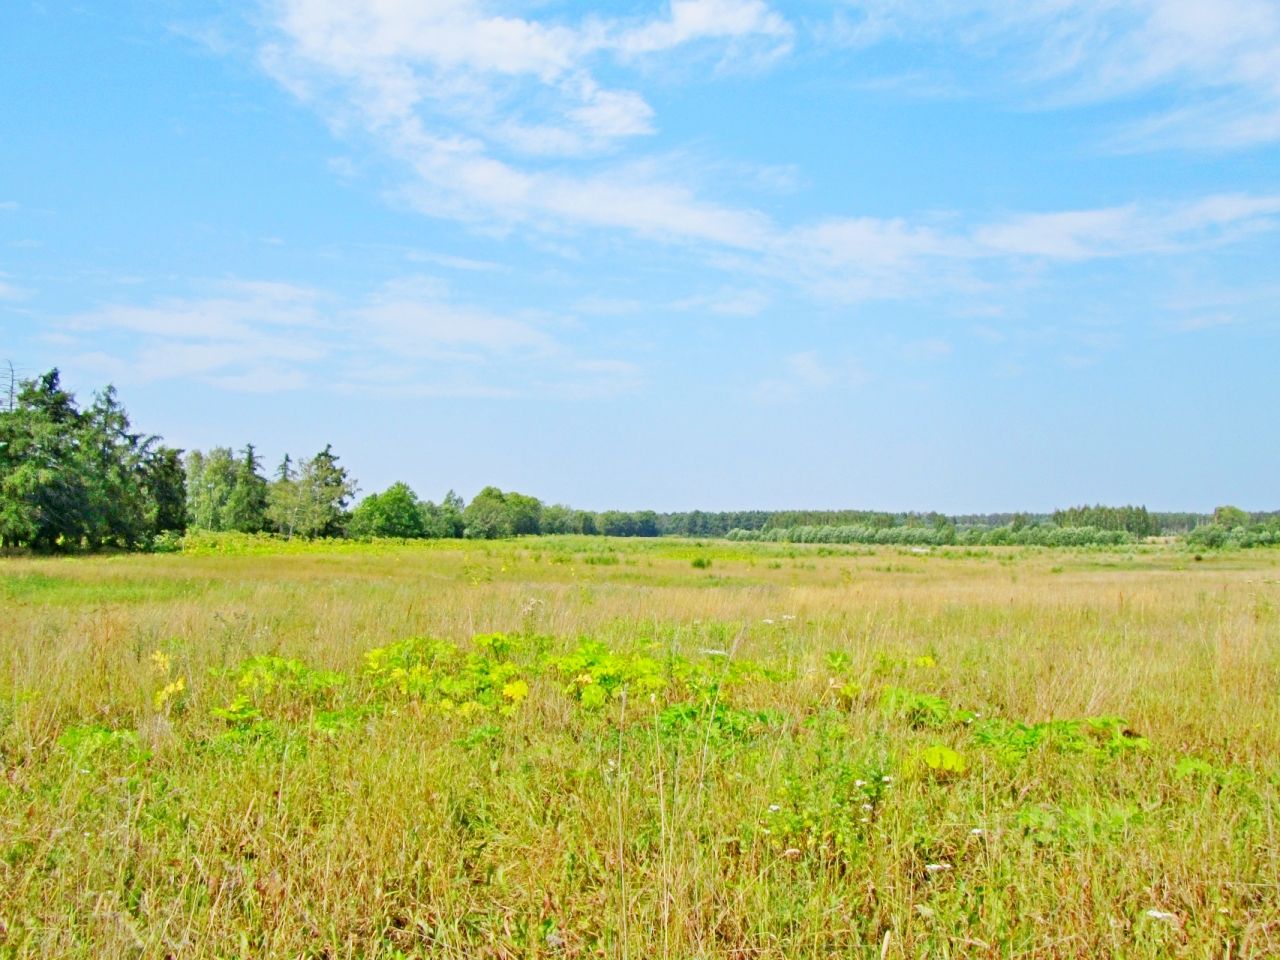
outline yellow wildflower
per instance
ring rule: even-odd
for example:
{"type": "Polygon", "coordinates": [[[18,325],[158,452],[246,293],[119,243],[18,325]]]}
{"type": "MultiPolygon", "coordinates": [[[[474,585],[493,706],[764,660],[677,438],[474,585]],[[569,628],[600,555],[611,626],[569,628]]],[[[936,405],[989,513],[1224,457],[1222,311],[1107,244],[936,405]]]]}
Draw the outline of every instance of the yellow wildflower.
{"type": "Polygon", "coordinates": [[[183,677],[179,677],[158,690],[154,696],[154,705],[157,710],[163,709],[170,700],[182,693],[185,689],[185,681],[183,677]]]}

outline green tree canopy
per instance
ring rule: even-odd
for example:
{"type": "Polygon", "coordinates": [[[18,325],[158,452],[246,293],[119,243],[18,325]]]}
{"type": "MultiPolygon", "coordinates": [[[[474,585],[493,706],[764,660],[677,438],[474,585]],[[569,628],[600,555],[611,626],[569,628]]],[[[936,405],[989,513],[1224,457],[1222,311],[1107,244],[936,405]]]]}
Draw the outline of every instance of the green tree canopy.
{"type": "Polygon", "coordinates": [[[1218,525],[1230,529],[1241,527],[1248,527],[1251,522],[1250,514],[1236,506],[1224,505],[1216,508],[1213,514],[1213,522],[1218,525]]]}
{"type": "Polygon", "coordinates": [[[361,501],[352,513],[347,531],[353,536],[420,538],[428,534],[423,511],[416,495],[407,484],[398,481],[381,494],[371,494],[361,501]]]}
{"type": "Polygon", "coordinates": [[[330,444],[295,470],[287,455],[268,490],[268,517],[277,530],[287,536],[320,537],[334,537],[343,535],[347,516],[346,509],[357,490],[357,485],[344,467],[340,466],[330,444]]]}
{"type": "Polygon", "coordinates": [[[465,526],[464,535],[470,539],[496,539],[509,537],[514,534],[514,527],[506,501],[506,497],[500,489],[490,486],[480,491],[467,506],[463,514],[465,526]]]}
{"type": "Polygon", "coordinates": [[[230,493],[225,506],[225,529],[249,533],[260,532],[268,528],[268,484],[261,471],[261,460],[252,444],[247,444],[236,463],[230,493]]]}
{"type": "Polygon", "coordinates": [[[21,384],[12,405],[0,410],[0,543],[47,549],[56,547],[101,546],[137,547],[161,530],[183,528],[185,521],[178,506],[185,497],[177,459],[180,452],[161,446],[157,437],[136,433],[113,387],[102,390],[83,413],[71,393],[62,388],[57,369],[21,384]]]}

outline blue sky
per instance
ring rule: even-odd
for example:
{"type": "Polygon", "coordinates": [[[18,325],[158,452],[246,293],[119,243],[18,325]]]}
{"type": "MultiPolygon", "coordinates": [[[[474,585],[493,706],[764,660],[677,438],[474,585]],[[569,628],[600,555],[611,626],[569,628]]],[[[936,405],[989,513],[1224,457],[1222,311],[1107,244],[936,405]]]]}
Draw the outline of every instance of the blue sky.
{"type": "Polygon", "coordinates": [[[369,493],[401,478],[430,498],[491,483],[588,508],[846,507],[964,511],[1048,508],[1082,502],[1140,502],[1157,509],[1280,508],[1280,231],[1280,4],[1272,0],[850,0],[833,4],[724,0],[624,3],[290,0],[228,4],[159,0],[81,5],[10,0],[0,17],[0,353],[28,374],[56,365],[79,393],[113,381],[138,424],[187,449],[255,442],[271,461],[332,444],[369,493]]]}

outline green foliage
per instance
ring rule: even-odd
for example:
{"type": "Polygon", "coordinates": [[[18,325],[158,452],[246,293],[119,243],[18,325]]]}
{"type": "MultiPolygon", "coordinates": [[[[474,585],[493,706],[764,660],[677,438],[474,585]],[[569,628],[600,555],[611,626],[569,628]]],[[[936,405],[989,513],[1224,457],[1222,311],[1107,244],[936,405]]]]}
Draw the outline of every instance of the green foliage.
{"type": "Polygon", "coordinates": [[[1136,537],[1146,537],[1158,535],[1161,531],[1157,518],[1148,512],[1145,506],[1110,507],[1096,505],[1075,507],[1054,512],[1052,520],[1057,526],[1065,528],[1077,528],[1081,527],[1112,531],[1124,531],[1136,537]]]}
{"type": "Polygon", "coordinates": [[[535,535],[541,532],[541,523],[543,507],[541,501],[534,497],[514,492],[510,492],[504,495],[504,503],[510,522],[512,532],[516,535],[535,535]]]}
{"type": "Polygon", "coordinates": [[[256,533],[267,529],[268,488],[266,479],[261,472],[261,462],[253,445],[249,444],[244,449],[241,457],[236,463],[235,475],[225,510],[226,529],[246,533],[256,533]]]}
{"type": "Polygon", "coordinates": [[[726,537],[731,540],[793,543],[928,546],[964,545],[1074,547],[1117,545],[1132,542],[1132,535],[1123,530],[1107,530],[1081,526],[1060,527],[1053,524],[1027,524],[1023,519],[1005,526],[959,530],[953,526],[827,526],[775,527],[763,530],[732,530],[726,537]]]}
{"type": "Polygon", "coordinates": [[[515,528],[511,513],[508,508],[506,495],[496,487],[486,487],[477,494],[463,512],[464,534],[468,539],[499,539],[514,536],[515,528]]]}
{"type": "Polygon", "coordinates": [[[28,546],[40,549],[111,546],[129,548],[144,546],[157,533],[186,526],[175,505],[183,498],[183,481],[176,469],[177,452],[159,445],[158,438],[136,433],[113,388],[107,386],[84,412],[77,407],[74,396],[61,387],[58,371],[54,370],[22,384],[12,408],[0,411],[0,545],[28,546]]]}
{"type": "Polygon", "coordinates": [[[665,691],[672,681],[671,664],[634,652],[615,652],[599,641],[581,640],[575,650],[567,654],[548,658],[547,662],[566,682],[564,690],[585,708],[600,708],[626,690],[635,698],[645,697],[665,691]]]}
{"type": "Polygon", "coordinates": [[[254,705],[252,698],[247,693],[238,693],[226,706],[213,708],[210,712],[212,716],[236,728],[248,728],[262,719],[262,710],[254,705]]]}
{"type": "Polygon", "coordinates": [[[277,531],[289,537],[298,536],[310,538],[341,536],[345,531],[346,507],[357,491],[357,485],[332,451],[331,445],[326,445],[324,449],[303,463],[295,470],[290,459],[286,456],[268,490],[268,518],[277,531]]]}
{"type": "Polygon", "coordinates": [[[57,738],[58,745],[78,763],[89,763],[97,759],[109,756],[120,757],[129,763],[146,758],[146,752],[140,749],[137,734],[129,730],[114,729],[98,722],[67,727],[57,738]]]}
{"type": "Polygon", "coordinates": [[[1015,821],[1023,835],[1039,846],[1060,846],[1076,848],[1117,842],[1145,820],[1141,811],[1136,805],[1125,803],[1111,803],[1100,805],[1088,805],[1053,807],[1042,805],[1023,808],[1017,811],[1015,821]]]}
{"type": "Polygon", "coordinates": [[[971,722],[973,714],[955,709],[944,699],[932,694],[914,692],[898,686],[886,686],[882,692],[880,702],[881,709],[887,714],[905,721],[912,728],[927,728],[936,729],[971,722]]]}
{"type": "Polygon", "coordinates": [[[464,510],[465,504],[460,496],[450,489],[439,506],[429,501],[420,504],[419,509],[422,517],[423,535],[430,538],[460,538],[464,536],[465,530],[464,510]]]}
{"type": "Polygon", "coordinates": [[[686,702],[670,704],[658,714],[657,722],[663,735],[669,739],[687,741],[694,744],[712,742],[719,744],[740,743],[776,733],[785,723],[786,715],[779,711],[738,709],[722,702],[686,702]]]}
{"type": "Polygon", "coordinates": [[[1218,772],[1213,765],[1199,758],[1188,756],[1180,759],[1175,767],[1175,775],[1181,779],[1200,777],[1215,778],[1218,772]]]}
{"type": "Polygon", "coordinates": [[[873,760],[857,763],[825,756],[825,746],[811,767],[786,775],[778,802],[770,805],[759,820],[774,848],[797,851],[821,864],[845,870],[866,856],[867,843],[882,804],[894,784],[884,762],[873,760]]]}
{"type": "Polygon", "coordinates": [[[1046,750],[1114,757],[1136,750],[1149,749],[1149,740],[1131,731],[1123,719],[1114,717],[1092,717],[1083,719],[1052,720],[1029,724],[996,718],[984,719],[974,723],[972,733],[976,742],[993,750],[997,756],[1008,762],[1019,762],[1035,751],[1046,750]]]}
{"type": "Polygon", "coordinates": [[[211,709],[211,715],[237,730],[257,729],[262,724],[285,720],[297,720],[311,716],[317,711],[329,708],[348,680],[343,674],[312,668],[300,660],[271,655],[259,655],[248,658],[224,674],[234,681],[235,695],[226,705],[211,709]]]}
{"type": "Polygon", "coordinates": [[[1249,514],[1245,511],[1237,507],[1229,505],[1216,507],[1213,513],[1212,521],[1215,525],[1228,529],[1248,526],[1251,521],[1249,514]]]}
{"type": "Polygon", "coordinates": [[[416,637],[369,651],[365,658],[365,676],[377,689],[395,692],[433,706],[442,712],[463,715],[494,713],[512,716],[528,696],[530,688],[519,667],[506,659],[510,640],[503,635],[491,634],[476,638],[476,650],[467,653],[448,641],[416,637]]]}
{"type": "Polygon", "coordinates": [[[543,506],[541,513],[540,533],[552,535],[578,533],[580,525],[576,510],[561,504],[543,506]]]}
{"type": "Polygon", "coordinates": [[[256,694],[271,694],[279,692],[295,696],[309,696],[341,686],[346,677],[339,673],[314,669],[297,659],[288,659],[273,655],[259,655],[243,661],[233,674],[237,688],[256,694]]]}
{"type": "Polygon", "coordinates": [[[595,521],[600,533],[607,536],[622,537],[655,537],[661,535],[657,514],[652,511],[642,511],[631,513],[614,510],[601,513],[595,521]]]}
{"type": "MultiPolygon", "coordinates": [[[[500,539],[518,535],[535,535],[543,532],[544,505],[536,498],[515,492],[504,492],[497,487],[489,486],[481,490],[463,511],[464,535],[470,539],[500,539]]],[[[557,508],[552,515],[557,525],[566,525],[570,520],[562,513],[566,508],[557,508]]]]}
{"type": "Polygon", "coordinates": [[[397,482],[380,494],[372,494],[364,499],[353,511],[348,529],[349,535],[360,537],[381,537],[420,538],[426,535],[425,517],[416,495],[408,485],[397,482]]]}
{"type": "Polygon", "coordinates": [[[922,767],[938,777],[961,776],[968,770],[968,760],[960,753],[943,745],[936,744],[926,748],[919,753],[917,758],[918,762],[922,767]]]}
{"type": "Polygon", "coordinates": [[[268,485],[261,471],[261,462],[253,445],[248,444],[239,458],[229,447],[215,447],[207,453],[192,451],[186,458],[187,509],[190,526],[195,529],[217,532],[232,531],[246,533],[260,532],[268,528],[268,485]]]}
{"type": "Polygon", "coordinates": [[[1224,518],[1231,524],[1216,522],[1197,526],[1187,535],[1187,545],[1194,549],[1251,548],[1280,545],[1280,517],[1273,515],[1258,523],[1250,522],[1246,514],[1242,524],[1239,516],[1228,513],[1224,518]]]}

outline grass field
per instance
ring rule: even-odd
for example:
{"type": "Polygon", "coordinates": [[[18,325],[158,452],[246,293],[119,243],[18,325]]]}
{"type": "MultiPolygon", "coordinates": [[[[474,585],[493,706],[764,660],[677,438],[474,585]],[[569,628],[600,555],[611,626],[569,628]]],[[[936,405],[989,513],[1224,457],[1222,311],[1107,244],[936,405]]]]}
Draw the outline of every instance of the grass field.
{"type": "Polygon", "coordinates": [[[550,538],[490,544],[316,545],[213,541],[186,555],[0,560],[0,957],[1194,957],[1280,956],[1280,553],[1259,551],[1194,556],[1174,544],[1099,551],[829,548],[550,538]]]}

